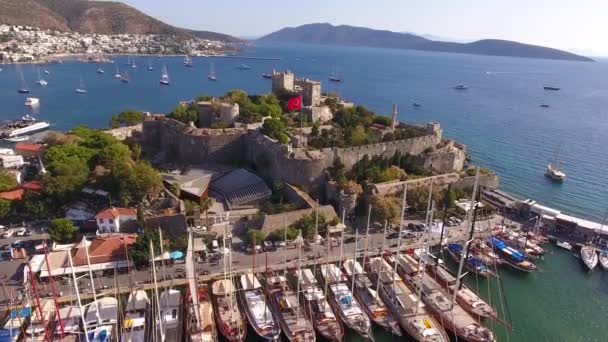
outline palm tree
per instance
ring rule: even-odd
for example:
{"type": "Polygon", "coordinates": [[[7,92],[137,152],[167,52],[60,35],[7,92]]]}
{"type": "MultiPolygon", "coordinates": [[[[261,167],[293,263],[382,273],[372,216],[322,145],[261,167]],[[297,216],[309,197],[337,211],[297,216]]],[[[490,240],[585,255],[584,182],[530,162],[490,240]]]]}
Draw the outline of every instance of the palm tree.
{"type": "Polygon", "coordinates": [[[201,201],[200,204],[200,208],[205,214],[205,225],[208,229],[208,211],[211,207],[213,203],[213,201],[211,198],[207,197],[201,201]]]}

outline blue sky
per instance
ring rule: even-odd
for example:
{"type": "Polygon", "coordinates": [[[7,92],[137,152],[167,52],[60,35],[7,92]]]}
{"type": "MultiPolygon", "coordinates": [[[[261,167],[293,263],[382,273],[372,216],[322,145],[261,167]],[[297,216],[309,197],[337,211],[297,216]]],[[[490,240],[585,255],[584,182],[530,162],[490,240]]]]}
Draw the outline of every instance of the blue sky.
{"type": "Polygon", "coordinates": [[[284,27],[317,22],[325,22],[399,31],[407,31],[462,40],[472,40],[486,38],[505,39],[548,46],[587,54],[608,56],[608,0],[602,0],[432,0],[310,0],[304,1],[264,0],[121,0],[150,15],[176,26],[195,29],[215,31],[243,37],[259,36],[284,27]]]}

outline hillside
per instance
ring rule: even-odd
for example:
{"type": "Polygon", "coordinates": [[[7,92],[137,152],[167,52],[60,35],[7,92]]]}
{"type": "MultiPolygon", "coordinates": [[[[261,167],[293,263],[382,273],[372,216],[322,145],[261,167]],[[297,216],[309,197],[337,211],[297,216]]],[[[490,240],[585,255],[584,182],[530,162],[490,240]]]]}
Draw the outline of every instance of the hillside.
{"type": "Polygon", "coordinates": [[[75,31],[83,33],[116,34],[124,33],[137,34],[166,34],[187,37],[195,36],[208,39],[219,39],[232,42],[240,42],[238,38],[213,32],[201,31],[192,31],[174,27],[151,17],[134,8],[120,2],[73,0],[0,0],[0,24],[33,26],[45,29],[53,29],[63,31],[75,31]]]}
{"type": "Polygon", "coordinates": [[[261,41],[280,41],[318,44],[360,46],[418,50],[427,51],[463,53],[470,54],[551,59],[582,61],[594,61],[589,58],[564,51],[535,45],[524,44],[512,41],[489,39],[468,43],[462,43],[435,41],[411,34],[343,25],[338,26],[325,23],[304,25],[294,28],[288,27],[269,34],[259,39],[261,41]]]}

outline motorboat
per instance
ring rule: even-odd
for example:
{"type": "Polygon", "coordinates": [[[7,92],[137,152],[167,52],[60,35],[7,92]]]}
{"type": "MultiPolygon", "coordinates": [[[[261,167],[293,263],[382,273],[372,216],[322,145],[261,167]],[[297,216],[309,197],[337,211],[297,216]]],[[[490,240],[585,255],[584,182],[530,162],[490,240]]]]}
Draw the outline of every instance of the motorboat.
{"type": "Polygon", "coordinates": [[[263,73],[262,76],[263,78],[267,79],[271,79],[272,77],[272,75],[267,73],[263,73]]]}
{"type": "Polygon", "coordinates": [[[344,270],[350,282],[354,285],[352,291],[364,310],[374,323],[394,335],[401,336],[401,332],[398,321],[393,316],[393,315],[384,302],[380,297],[374,287],[371,281],[366,273],[360,263],[352,259],[348,259],[344,261],[344,270]]]}
{"type": "Polygon", "coordinates": [[[106,72],[101,68],[99,68],[95,71],[99,74],[103,74],[106,72]]]}
{"type": "Polygon", "coordinates": [[[597,251],[594,247],[589,245],[584,245],[586,246],[581,247],[580,253],[581,259],[586,267],[591,271],[596,267],[599,261],[599,257],[598,256],[597,251]]]}
{"type": "Polygon", "coordinates": [[[252,273],[247,273],[240,276],[240,287],[239,292],[241,311],[245,313],[249,324],[259,337],[267,341],[275,341],[279,339],[281,331],[280,325],[275,318],[267,302],[260,283],[256,276],[252,273]]]}
{"type": "Polygon", "coordinates": [[[459,85],[454,86],[453,89],[460,90],[464,90],[468,89],[468,86],[467,86],[463,84],[459,84],[459,85]]]}
{"type": "Polygon", "coordinates": [[[561,89],[559,87],[551,86],[545,86],[543,87],[545,91],[546,90],[557,91],[561,89]]]}
{"type": "Polygon", "coordinates": [[[40,121],[29,115],[24,115],[21,119],[8,121],[1,124],[0,127],[0,139],[4,139],[7,140],[12,139],[12,141],[24,141],[20,138],[26,137],[24,140],[27,140],[27,136],[36,132],[42,131],[47,129],[51,126],[49,123],[44,121],[40,121]]]}
{"type": "Polygon", "coordinates": [[[556,244],[558,247],[571,251],[573,250],[573,247],[569,242],[565,241],[557,241],[556,244]]]}
{"type": "Polygon", "coordinates": [[[243,64],[242,64],[238,66],[237,69],[242,70],[250,70],[251,68],[250,66],[243,64]]]}
{"type": "Polygon", "coordinates": [[[371,322],[369,318],[363,310],[360,304],[353,295],[346,283],[346,278],[339,268],[333,264],[326,264],[317,268],[318,273],[317,276],[318,280],[327,287],[329,300],[330,304],[342,320],[345,325],[367,339],[373,339],[371,322]]]}
{"type": "Polygon", "coordinates": [[[401,278],[385,259],[378,257],[372,257],[369,262],[369,271],[375,284],[378,288],[381,297],[398,320],[403,330],[416,341],[423,342],[449,342],[450,340],[445,330],[440,324],[427,310],[426,306],[419,300],[418,296],[407,287],[401,278]]]}
{"type": "Polygon", "coordinates": [[[34,107],[39,105],[39,99],[34,97],[27,97],[24,104],[25,106],[34,107]]]}
{"type": "Polygon", "coordinates": [[[599,263],[604,270],[608,271],[608,251],[606,250],[599,252],[599,263]]]}

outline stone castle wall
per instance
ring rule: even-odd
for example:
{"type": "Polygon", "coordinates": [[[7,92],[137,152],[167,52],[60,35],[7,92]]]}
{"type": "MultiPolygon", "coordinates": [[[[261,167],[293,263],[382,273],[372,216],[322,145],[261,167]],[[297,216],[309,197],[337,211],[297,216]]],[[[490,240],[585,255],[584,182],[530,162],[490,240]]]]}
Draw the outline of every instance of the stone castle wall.
{"type": "Polygon", "coordinates": [[[248,130],[239,128],[223,129],[201,129],[188,126],[168,118],[145,121],[143,125],[144,148],[162,152],[164,161],[182,164],[201,164],[207,162],[230,163],[238,161],[245,161],[256,167],[259,174],[266,179],[282,180],[300,187],[309,192],[319,192],[325,181],[325,170],[333,165],[338,157],[348,170],[365,155],[392,157],[396,151],[417,155],[429,148],[437,145],[441,140],[441,132],[411,139],[344,148],[325,148],[320,150],[292,149],[254,130],[248,130]]]}

